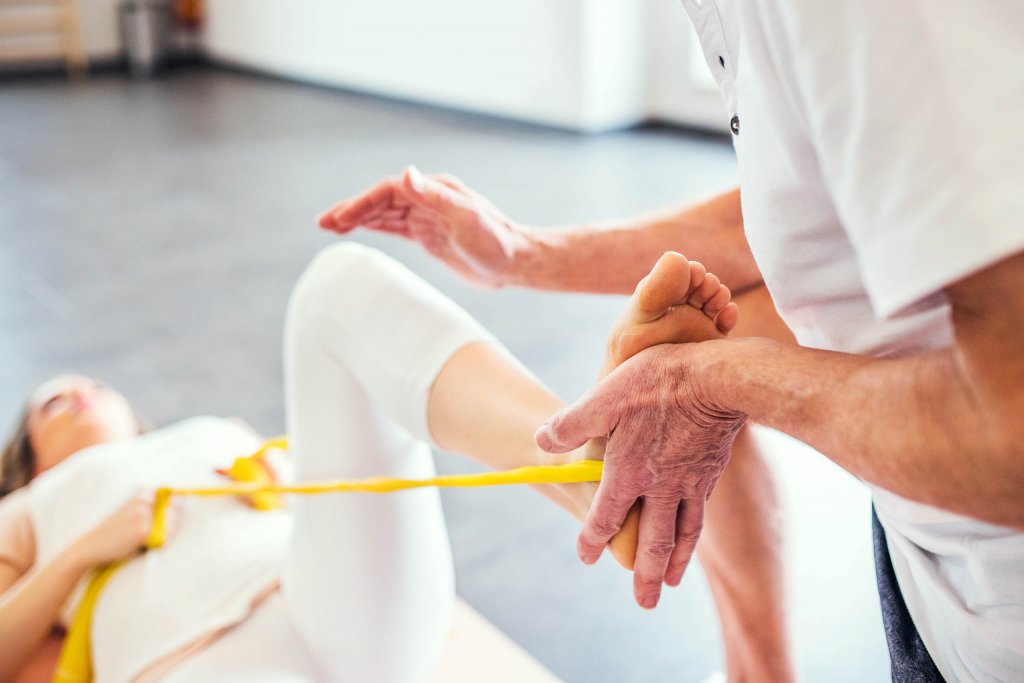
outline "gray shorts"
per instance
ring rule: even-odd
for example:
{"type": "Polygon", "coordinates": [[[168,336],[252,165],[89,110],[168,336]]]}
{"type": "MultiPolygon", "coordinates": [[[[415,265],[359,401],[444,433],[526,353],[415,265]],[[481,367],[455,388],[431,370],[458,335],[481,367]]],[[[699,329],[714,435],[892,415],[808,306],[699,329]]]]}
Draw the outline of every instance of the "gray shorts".
{"type": "Polygon", "coordinates": [[[943,678],[927,650],[909,613],[895,576],[886,540],[885,532],[873,508],[872,511],[873,541],[877,581],[880,598],[883,624],[890,654],[892,680],[896,683],[927,683],[944,682],[943,678]]]}

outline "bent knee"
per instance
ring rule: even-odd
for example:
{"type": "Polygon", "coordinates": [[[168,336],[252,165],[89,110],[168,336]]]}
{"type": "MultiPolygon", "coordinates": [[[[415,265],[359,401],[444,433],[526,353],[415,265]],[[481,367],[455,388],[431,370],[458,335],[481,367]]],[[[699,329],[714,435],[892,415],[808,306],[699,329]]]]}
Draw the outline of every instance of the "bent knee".
{"type": "Polygon", "coordinates": [[[378,250],[355,242],[338,242],[322,249],[315,255],[304,271],[292,292],[290,309],[294,311],[318,306],[336,310],[349,302],[354,302],[364,298],[375,282],[387,277],[387,271],[396,267],[397,263],[378,250]]]}
{"type": "Polygon", "coordinates": [[[395,264],[393,260],[377,249],[353,242],[339,242],[324,248],[317,252],[304,272],[302,278],[325,284],[343,284],[347,281],[357,282],[368,275],[382,270],[395,264]]]}

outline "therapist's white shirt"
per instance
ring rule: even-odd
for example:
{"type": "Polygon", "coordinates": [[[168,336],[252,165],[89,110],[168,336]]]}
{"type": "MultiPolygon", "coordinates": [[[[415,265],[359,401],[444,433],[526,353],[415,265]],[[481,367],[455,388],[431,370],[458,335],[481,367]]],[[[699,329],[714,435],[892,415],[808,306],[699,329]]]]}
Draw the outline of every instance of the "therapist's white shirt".
{"type": "MultiPolygon", "coordinates": [[[[682,0],[699,33],[707,62],[721,89],[739,161],[744,219],[751,248],[781,314],[805,346],[894,358],[950,345],[953,337],[943,287],[1024,249],[1024,0],[901,2],[868,0],[682,0]]],[[[873,486],[875,508],[886,531],[896,575],[915,624],[941,673],[949,680],[1024,681],[1024,535],[905,499],[873,486]]]]}

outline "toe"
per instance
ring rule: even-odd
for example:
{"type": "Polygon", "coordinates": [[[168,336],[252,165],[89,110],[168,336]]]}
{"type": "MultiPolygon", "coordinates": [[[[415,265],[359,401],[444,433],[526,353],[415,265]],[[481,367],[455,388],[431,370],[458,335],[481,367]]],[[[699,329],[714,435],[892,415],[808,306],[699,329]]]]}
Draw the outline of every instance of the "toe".
{"type": "Polygon", "coordinates": [[[721,284],[717,276],[708,272],[702,284],[693,291],[689,298],[688,303],[697,308],[702,308],[719,290],[721,284]]]}
{"type": "Polygon", "coordinates": [[[675,252],[666,252],[657,262],[649,275],[637,285],[636,299],[639,316],[647,320],[660,317],[672,306],[680,303],[689,288],[690,282],[690,274],[689,263],[683,255],[675,252]]]}
{"type": "Polygon", "coordinates": [[[718,291],[704,304],[703,311],[709,318],[714,319],[731,300],[731,291],[724,285],[720,285],[718,291]]]}
{"type": "Polygon", "coordinates": [[[707,273],[706,269],[702,263],[694,261],[689,261],[689,284],[685,299],[689,299],[693,292],[701,287],[706,279],[707,273]]]}
{"type": "Polygon", "coordinates": [[[723,334],[728,335],[737,325],[739,318],[739,306],[734,302],[730,302],[720,312],[715,319],[715,323],[718,330],[723,334]]]}

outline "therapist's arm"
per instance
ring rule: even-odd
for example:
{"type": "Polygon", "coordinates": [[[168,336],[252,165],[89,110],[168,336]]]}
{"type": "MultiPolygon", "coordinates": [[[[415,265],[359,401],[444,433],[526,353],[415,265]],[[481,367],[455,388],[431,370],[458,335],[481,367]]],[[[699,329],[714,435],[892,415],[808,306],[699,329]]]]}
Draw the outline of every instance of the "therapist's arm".
{"type": "Polygon", "coordinates": [[[737,295],[761,285],[762,279],[745,238],[738,188],[706,200],[675,207],[626,220],[531,230],[532,248],[523,253],[514,284],[530,288],[603,293],[631,293],[637,282],[649,273],[654,263],[667,251],[681,251],[688,259],[701,262],[737,295]]]}
{"type": "Polygon", "coordinates": [[[319,217],[320,226],[343,234],[361,227],[417,241],[429,252],[472,283],[493,288],[512,286],[548,290],[619,294],[629,294],[665,251],[681,251],[691,260],[700,261],[736,294],[760,285],[762,280],[745,239],[738,188],[707,200],[627,220],[539,229],[513,221],[487,200],[451,176],[426,176],[411,168],[401,177],[384,179],[364,193],[337,204],[319,217]]]}
{"type": "Polygon", "coordinates": [[[637,498],[666,511],[680,505],[680,519],[658,514],[641,523],[636,582],[637,599],[656,600],[663,579],[672,585],[680,579],[701,531],[699,514],[728,458],[728,445],[746,418],[779,429],[809,444],[853,474],[906,497],[995,524],[1024,529],[1024,345],[1024,255],[1018,254],[948,287],[956,343],[950,348],[893,361],[789,346],[758,338],[653,347],[630,360],[575,404],[555,415],[538,434],[538,442],[548,450],[559,451],[580,440],[610,434],[606,455],[606,474],[578,542],[581,557],[595,557],[637,498]]]}
{"type": "Polygon", "coordinates": [[[996,524],[1024,529],[1024,368],[1024,257],[1021,253],[948,288],[956,339],[953,347],[901,360],[877,360],[849,355],[786,347],[754,340],[731,349],[715,348],[709,355],[701,384],[707,387],[707,399],[786,432],[810,444],[855,475],[903,496],[996,524]]]}

